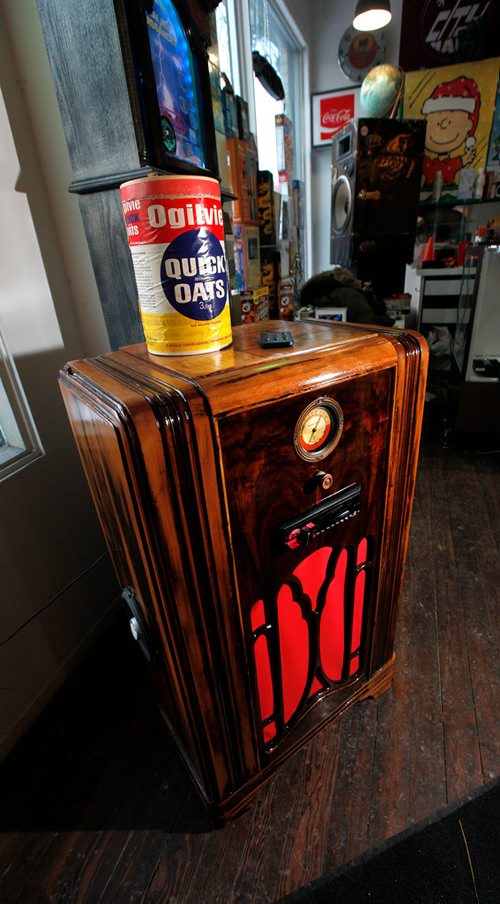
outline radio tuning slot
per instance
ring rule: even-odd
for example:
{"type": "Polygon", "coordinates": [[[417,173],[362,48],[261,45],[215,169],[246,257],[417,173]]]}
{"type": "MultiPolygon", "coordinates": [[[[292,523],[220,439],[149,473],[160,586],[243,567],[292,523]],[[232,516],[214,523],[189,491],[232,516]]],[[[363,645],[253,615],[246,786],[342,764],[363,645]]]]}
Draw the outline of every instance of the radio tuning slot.
{"type": "Polygon", "coordinates": [[[309,508],[297,516],[277,526],[274,531],[274,536],[276,547],[281,550],[285,548],[294,549],[301,547],[308,546],[312,540],[341,523],[357,515],[361,507],[361,488],[359,484],[353,484],[331,495],[318,504],[309,508]]]}

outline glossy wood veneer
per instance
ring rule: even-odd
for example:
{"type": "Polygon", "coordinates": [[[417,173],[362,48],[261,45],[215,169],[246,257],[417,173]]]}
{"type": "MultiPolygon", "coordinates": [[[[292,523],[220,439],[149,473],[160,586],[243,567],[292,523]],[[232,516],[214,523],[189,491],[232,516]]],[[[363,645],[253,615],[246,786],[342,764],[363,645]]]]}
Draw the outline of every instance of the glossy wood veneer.
{"type": "MultiPolygon", "coordinates": [[[[102,357],[68,364],[61,375],[61,387],[82,462],[120,582],[136,591],[157,657],[151,669],[156,699],[198,790],[218,819],[228,820],[244,809],[276,768],[320,728],[355,702],[389,687],[394,667],[394,634],[409,531],[425,386],[427,347],[416,333],[355,326],[305,322],[290,324],[295,340],[293,350],[261,350],[258,344],[259,324],[236,327],[232,347],[212,354],[183,357],[150,356],[144,345],[131,346],[102,357]],[[325,547],[352,550],[367,536],[373,553],[364,601],[360,669],[309,694],[286,721],[280,697],[280,656],[279,593],[309,554],[325,547]],[[273,551],[274,527],[329,495],[319,487],[306,490],[319,467],[333,475],[332,493],[351,483],[360,483],[362,503],[359,515],[339,525],[305,549],[273,551]],[[293,449],[292,434],[297,418],[308,402],[325,395],[339,400],[346,418],[338,447],[320,463],[302,461],[293,449]],[[270,624],[268,634],[274,697],[281,727],[274,739],[264,738],[252,624],[257,600],[262,598],[270,624]]],[[[318,619],[304,610],[309,630],[318,619]]]]}

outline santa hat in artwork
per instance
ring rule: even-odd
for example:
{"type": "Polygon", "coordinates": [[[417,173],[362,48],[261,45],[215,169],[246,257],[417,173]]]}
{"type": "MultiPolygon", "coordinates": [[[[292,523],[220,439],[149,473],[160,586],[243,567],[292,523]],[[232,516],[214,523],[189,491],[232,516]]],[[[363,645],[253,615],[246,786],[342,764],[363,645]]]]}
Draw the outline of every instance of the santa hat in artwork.
{"type": "Polygon", "coordinates": [[[480,104],[480,97],[478,87],[474,80],[463,77],[459,77],[451,81],[442,83],[435,88],[432,94],[423,104],[422,112],[425,116],[433,112],[462,110],[468,113],[472,123],[468,137],[465,143],[468,148],[475,144],[474,134],[477,126],[480,104]]]}

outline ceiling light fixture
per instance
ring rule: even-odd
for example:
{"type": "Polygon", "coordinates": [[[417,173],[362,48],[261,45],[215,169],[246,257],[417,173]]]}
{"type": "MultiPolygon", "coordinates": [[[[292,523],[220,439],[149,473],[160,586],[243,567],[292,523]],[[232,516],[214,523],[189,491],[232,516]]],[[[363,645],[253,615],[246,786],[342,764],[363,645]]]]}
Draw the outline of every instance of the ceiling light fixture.
{"type": "Polygon", "coordinates": [[[392,17],[390,0],[358,0],[353,21],[353,26],[356,30],[363,31],[370,31],[382,28],[390,22],[392,17]]]}

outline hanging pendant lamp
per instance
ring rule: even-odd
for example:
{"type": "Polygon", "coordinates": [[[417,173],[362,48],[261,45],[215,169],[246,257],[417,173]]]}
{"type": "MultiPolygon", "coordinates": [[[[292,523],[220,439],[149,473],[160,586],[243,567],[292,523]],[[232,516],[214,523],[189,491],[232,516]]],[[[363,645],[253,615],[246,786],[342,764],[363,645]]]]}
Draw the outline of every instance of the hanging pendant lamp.
{"type": "Polygon", "coordinates": [[[382,28],[390,22],[392,17],[390,0],[358,0],[353,20],[353,26],[356,30],[363,31],[370,31],[382,28]]]}

